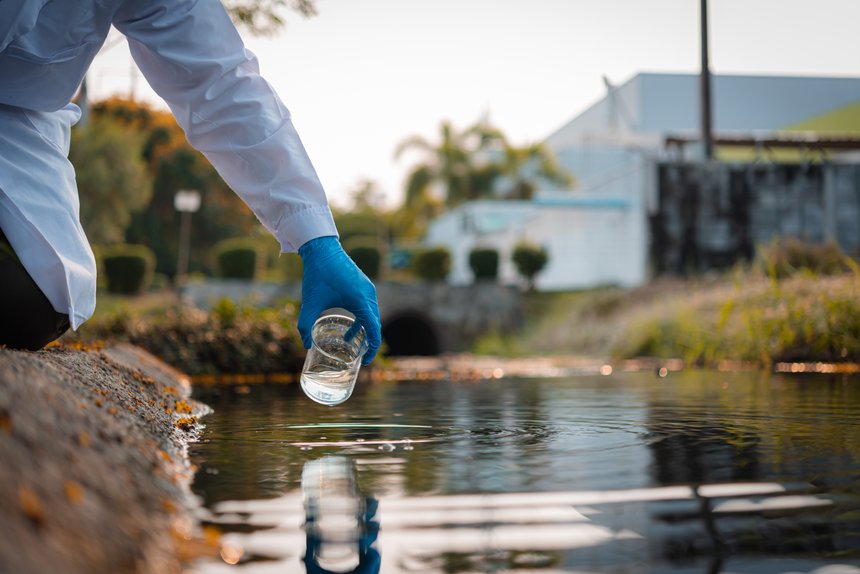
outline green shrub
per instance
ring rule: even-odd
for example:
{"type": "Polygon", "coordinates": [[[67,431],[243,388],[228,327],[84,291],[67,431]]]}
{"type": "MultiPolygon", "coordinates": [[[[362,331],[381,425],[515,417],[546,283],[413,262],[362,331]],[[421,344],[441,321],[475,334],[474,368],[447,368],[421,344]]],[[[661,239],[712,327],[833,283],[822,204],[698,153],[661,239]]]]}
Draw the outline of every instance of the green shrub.
{"type": "Polygon", "coordinates": [[[412,260],[412,267],[414,272],[419,278],[430,281],[441,281],[445,279],[450,271],[451,261],[451,257],[449,251],[443,247],[434,247],[427,249],[419,250],[414,256],[412,260]]]}
{"type": "Polygon", "coordinates": [[[341,243],[346,247],[354,239],[363,240],[376,238],[383,223],[379,216],[366,213],[335,213],[334,217],[339,234],[341,243]]]}
{"type": "Polygon", "coordinates": [[[537,274],[544,269],[549,259],[547,251],[542,247],[523,242],[517,245],[514,250],[512,255],[512,259],[520,275],[526,279],[530,290],[534,290],[534,279],[537,274]]]}
{"type": "Polygon", "coordinates": [[[131,245],[123,244],[103,248],[100,253],[108,292],[127,295],[139,293],[148,286],[155,268],[155,257],[153,251],[144,245],[131,245]]]}
{"type": "Polygon", "coordinates": [[[346,251],[350,257],[363,272],[372,280],[377,279],[380,272],[381,256],[378,248],[372,245],[367,245],[357,244],[346,251]]]}
{"type": "Polygon", "coordinates": [[[270,265],[263,273],[260,277],[263,280],[275,282],[301,282],[303,271],[303,265],[300,256],[296,253],[281,253],[277,258],[273,258],[270,265]]]}
{"type": "Polygon", "coordinates": [[[494,280],[498,277],[499,255],[497,250],[490,248],[474,248],[469,255],[469,264],[476,280],[494,280]]]}
{"type": "Polygon", "coordinates": [[[832,241],[824,243],[810,243],[795,237],[784,237],[775,239],[766,245],[759,247],[757,254],[757,263],[764,272],[773,277],[782,278],[787,277],[801,271],[808,271],[822,275],[832,275],[848,271],[844,255],[836,242],[832,241]]]}
{"type": "Polygon", "coordinates": [[[253,280],[257,277],[261,260],[256,242],[247,238],[231,238],[219,242],[213,247],[212,251],[216,266],[218,276],[225,278],[253,280]]]}

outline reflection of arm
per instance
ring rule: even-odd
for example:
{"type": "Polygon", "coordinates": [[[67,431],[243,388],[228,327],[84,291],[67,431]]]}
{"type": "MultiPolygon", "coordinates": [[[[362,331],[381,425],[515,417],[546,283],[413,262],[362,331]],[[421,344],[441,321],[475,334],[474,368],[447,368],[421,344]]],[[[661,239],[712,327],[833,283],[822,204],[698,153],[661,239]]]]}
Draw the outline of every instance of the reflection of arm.
{"type": "Polygon", "coordinates": [[[245,47],[219,0],[128,0],[117,15],[115,26],[128,37],[132,56],[155,91],[166,100],[192,145],[209,159],[225,180],[252,209],[263,224],[275,234],[285,251],[293,251],[310,239],[336,233],[323,189],[291,121],[289,112],[269,85],[260,75],[257,60],[245,47]]]}

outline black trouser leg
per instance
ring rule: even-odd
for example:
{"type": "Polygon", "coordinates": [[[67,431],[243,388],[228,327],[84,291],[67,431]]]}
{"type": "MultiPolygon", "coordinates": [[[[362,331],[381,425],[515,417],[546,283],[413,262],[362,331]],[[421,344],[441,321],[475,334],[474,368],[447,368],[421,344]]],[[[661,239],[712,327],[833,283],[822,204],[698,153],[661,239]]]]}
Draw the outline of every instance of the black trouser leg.
{"type": "Polygon", "coordinates": [[[70,327],[68,316],[57,312],[21,264],[2,232],[0,230],[0,344],[12,348],[37,350],[60,337],[70,327]]]}

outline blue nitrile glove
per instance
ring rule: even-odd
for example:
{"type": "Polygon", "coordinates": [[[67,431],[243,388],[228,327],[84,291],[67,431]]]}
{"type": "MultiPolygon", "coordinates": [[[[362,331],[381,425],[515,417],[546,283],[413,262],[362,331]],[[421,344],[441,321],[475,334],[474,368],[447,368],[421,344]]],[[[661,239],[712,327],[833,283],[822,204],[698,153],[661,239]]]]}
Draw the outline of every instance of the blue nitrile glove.
{"type": "MultiPolygon", "coordinates": [[[[311,333],[314,322],[323,311],[335,307],[345,308],[356,316],[356,332],[359,327],[364,327],[368,346],[362,362],[367,365],[373,360],[381,343],[381,327],[375,287],[367,277],[355,264],[343,250],[336,236],[326,236],[309,240],[297,250],[303,261],[302,302],[298,320],[298,328],[305,349],[310,348],[312,342],[311,333]]],[[[347,338],[355,334],[348,332],[347,338]]]]}

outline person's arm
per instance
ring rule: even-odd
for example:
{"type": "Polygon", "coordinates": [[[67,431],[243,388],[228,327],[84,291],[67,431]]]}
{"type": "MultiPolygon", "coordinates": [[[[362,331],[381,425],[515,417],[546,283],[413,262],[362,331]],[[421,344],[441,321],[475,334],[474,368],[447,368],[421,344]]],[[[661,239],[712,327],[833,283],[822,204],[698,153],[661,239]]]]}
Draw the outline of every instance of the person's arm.
{"type": "MultiPolygon", "coordinates": [[[[154,90],[167,102],[191,144],[205,155],[232,189],[246,202],[266,228],[279,240],[283,252],[294,252],[306,245],[324,244],[326,249],[302,249],[305,269],[319,269],[313,282],[303,277],[302,318],[317,315],[327,307],[341,306],[354,313],[366,331],[370,346],[365,361],[371,361],[382,341],[375,292],[368,294],[369,281],[342,251],[324,190],[291,121],[290,114],[270,85],[260,75],[256,57],[246,48],[219,0],[126,0],[113,23],[128,38],[131,54],[154,90]],[[327,271],[344,281],[324,280],[327,271]]],[[[310,342],[307,321],[298,322],[305,346],[310,342]]]]}
{"type": "Polygon", "coordinates": [[[260,220],[279,240],[284,252],[295,252],[302,244],[315,237],[337,234],[322,186],[290,119],[290,113],[260,74],[256,58],[247,50],[219,0],[127,0],[118,12],[114,24],[128,39],[131,54],[152,87],[167,103],[192,145],[206,156],[228,184],[251,208],[260,220]]]}

